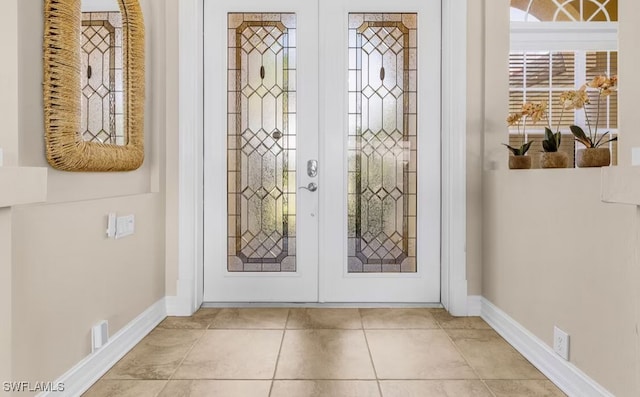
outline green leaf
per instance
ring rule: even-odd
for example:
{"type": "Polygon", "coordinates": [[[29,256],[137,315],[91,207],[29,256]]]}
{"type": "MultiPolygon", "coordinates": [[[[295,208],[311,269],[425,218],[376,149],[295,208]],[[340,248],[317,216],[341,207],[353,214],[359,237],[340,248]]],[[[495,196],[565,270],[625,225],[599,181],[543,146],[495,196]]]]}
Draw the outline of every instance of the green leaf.
{"type": "Polygon", "coordinates": [[[576,138],[576,140],[583,144],[588,148],[593,147],[593,142],[588,138],[580,126],[572,125],[571,124],[570,129],[572,133],[576,138]]]}
{"type": "Polygon", "coordinates": [[[543,148],[545,152],[557,152],[559,148],[561,140],[561,133],[559,132],[555,134],[547,127],[545,127],[545,140],[543,140],[543,148]]]}
{"type": "Polygon", "coordinates": [[[521,155],[525,155],[530,148],[534,141],[529,141],[521,146],[520,151],[521,149],[521,155]]]}
{"type": "Polygon", "coordinates": [[[520,155],[519,152],[520,149],[519,148],[515,148],[509,145],[505,144],[502,145],[506,146],[515,156],[520,155]]]}
{"type": "Polygon", "coordinates": [[[571,125],[570,128],[571,131],[574,136],[580,140],[586,140],[588,139],[585,133],[581,127],[575,125],[571,125]]]}
{"type": "Polygon", "coordinates": [[[600,143],[600,147],[601,146],[607,143],[617,141],[618,139],[618,137],[613,137],[615,138],[612,138],[604,142],[600,143]]]}
{"type": "Polygon", "coordinates": [[[545,127],[545,139],[548,141],[552,140],[554,136],[552,130],[547,127],[545,127]]]}
{"type": "Polygon", "coordinates": [[[589,140],[584,141],[576,138],[576,141],[583,144],[586,148],[591,148],[593,147],[591,141],[589,140]]]}
{"type": "Polygon", "coordinates": [[[608,131],[601,135],[601,136],[596,142],[594,145],[596,148],[602,144],[601,142],[609,132],[610,131],[608,131]]]}

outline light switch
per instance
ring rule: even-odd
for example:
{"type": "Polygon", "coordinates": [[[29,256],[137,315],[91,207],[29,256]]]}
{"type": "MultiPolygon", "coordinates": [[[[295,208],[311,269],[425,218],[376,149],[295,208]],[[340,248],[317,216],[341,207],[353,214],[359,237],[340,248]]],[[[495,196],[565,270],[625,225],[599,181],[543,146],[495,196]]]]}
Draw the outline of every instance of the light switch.
{"type": "Polygon", "coordinates": [[[117,239],[125,237],[134,234],[135,228],[135,216],[133,215],[118,217],[116,223],[116,234],[115,238],[117,239]]]}
{"type": "Polygon", "coordinates": [[[4,149],[0,148],[0,166],[3,166],[3,150],[4,149]]]}
{"type": "Polygon", "coordinates": [[[108,238],[114,238],[116,235],[116,213],[109,213],[108,216],[108,220],[106,233],[108,238]]]}

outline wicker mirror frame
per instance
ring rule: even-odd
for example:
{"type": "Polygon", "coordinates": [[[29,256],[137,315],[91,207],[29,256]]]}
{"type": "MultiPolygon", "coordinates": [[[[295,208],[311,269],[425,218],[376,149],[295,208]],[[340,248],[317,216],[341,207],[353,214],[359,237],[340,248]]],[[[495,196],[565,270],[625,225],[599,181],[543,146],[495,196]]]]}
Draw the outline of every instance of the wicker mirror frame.
{"type": "Polygon", "coordinates": [[[138,0],[117,0],[121,8],[123,22],[124,96],[125,128],[127,143],[122,146],[84,141],[79,133],[81,116],[81,65],[80,61],[81,17],[81,0],[44,0],[44,85],[45,143],[47,161],[53,168],[68,171],[102,172],[111,171],[131,171],[140,167],[144,159],[145,45],[143,16],[138,0]]]}

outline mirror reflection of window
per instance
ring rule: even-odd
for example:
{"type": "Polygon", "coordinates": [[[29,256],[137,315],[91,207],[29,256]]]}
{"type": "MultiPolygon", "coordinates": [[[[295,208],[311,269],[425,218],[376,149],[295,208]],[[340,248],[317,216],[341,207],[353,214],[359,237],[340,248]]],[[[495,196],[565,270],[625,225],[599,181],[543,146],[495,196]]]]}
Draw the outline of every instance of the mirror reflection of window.
{"type": "Polygon", "coordinates": [[[122,17],[119,5],[117,0],[82,0],[81,59],[81,93],[82,113],[80,129],[79,133],[84,141],[118,145],[127,145],[127,140],[124,122],[123,53],[122,17]]]}

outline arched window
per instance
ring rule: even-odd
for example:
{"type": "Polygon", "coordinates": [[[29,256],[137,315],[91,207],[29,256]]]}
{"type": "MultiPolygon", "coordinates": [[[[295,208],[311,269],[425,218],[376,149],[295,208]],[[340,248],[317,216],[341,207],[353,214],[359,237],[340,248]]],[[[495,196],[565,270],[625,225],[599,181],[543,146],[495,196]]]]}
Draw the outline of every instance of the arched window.
{"type": "Polygon", "coordinates": [[[541,22],[538,18],[524,10],[518,9],[520,8],[511,7],[510,14],[511,18],[509,19],[513,22],[541,22]]]}
{"type": "MultiPolygon", "coordinates": [[[[559,101],[562,92],[577,89],[598,75],[617,75],[617,0],[511,0],[511,44],[509,72],[510,82],[510,112],[518,112],[524,102],[545,100],[549,105],[549,121],[555,131],[561,117],[560,130],[566,135],[561,148],[573,158],[576,147],[569,129],[570,124],[585,125],[585,116],[582,110],[563,113],[559,101]]],[[[610,131],[615,136],[617,132],[617,92],[607,97],[605,106],[601,107],[598,115],[596,93],[590,93],[593,106],[587,106],[588,120],[599,120],[598,130],[603,132],[610,131]]],[[[539,142],[543,139],[546,120],[536,125],[528,124],[526,140],[534,139],[539,142]]],[[[515,127],[510,130],[510,143],[519,147],[522,139],[515,127]]],[[[614,141],[611,145],[612,151],[612,163],[616,164],[617,146],[614,141]]]]}
{"type": "Polygon", "coordinates": [[[536,21],[553,22],[617,22],[618,18],[618,13],[617,0],[512,0],[511,5],[512,9],[519,10],[522,14],[515,13],[516,17],[515,21],[536,22],[536,21]]]}

